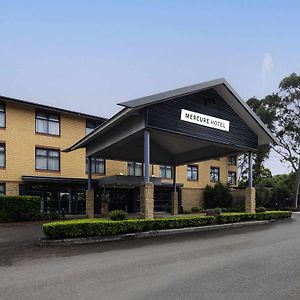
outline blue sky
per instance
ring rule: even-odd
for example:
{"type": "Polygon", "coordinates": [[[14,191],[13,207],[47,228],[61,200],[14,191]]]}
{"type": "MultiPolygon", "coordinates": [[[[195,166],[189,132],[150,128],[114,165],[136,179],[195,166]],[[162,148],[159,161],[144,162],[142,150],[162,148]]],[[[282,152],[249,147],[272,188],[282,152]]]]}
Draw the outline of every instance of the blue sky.
{"type": "MultiPolygon", "coordinates": [[[[149,94],[224,76],[245,100],[252,96],[261,97],[276,90],[280,80],[292,72],[300,72],[299,39],[300,17],[300,1],[169,1],[165,0],[129,1],[9,1],[0,0],[0,34],[1,38],[0,51],[0,94],[48,104],[107,117],[119,110],[116,103],[149,94]]],[[[284,168],[273,158],[268,164],[275,173],[284,172],[284,168]]]]}

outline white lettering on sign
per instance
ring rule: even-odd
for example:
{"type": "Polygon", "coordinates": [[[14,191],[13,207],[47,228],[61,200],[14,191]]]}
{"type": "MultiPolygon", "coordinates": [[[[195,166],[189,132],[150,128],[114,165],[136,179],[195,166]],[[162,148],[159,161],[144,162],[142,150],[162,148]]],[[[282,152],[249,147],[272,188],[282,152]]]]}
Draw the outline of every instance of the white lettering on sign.
{"type": "Polygon", "coordinates": [[[221,130],[225,131],[229,131],[230,123],[230,121],[210,116],[191,111],[183,109],[181,109],[181,120],[192,123],[204,126],[221,130]]]}

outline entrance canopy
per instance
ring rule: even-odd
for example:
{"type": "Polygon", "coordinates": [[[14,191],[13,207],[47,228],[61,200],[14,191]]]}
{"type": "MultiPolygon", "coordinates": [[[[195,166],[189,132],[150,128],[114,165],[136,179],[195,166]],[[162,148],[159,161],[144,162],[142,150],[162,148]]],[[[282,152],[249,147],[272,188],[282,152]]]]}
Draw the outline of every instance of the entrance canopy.
{"type": "Polygon", "coordinates": [[[86,148],[86,154],[90,157],[99,157],[114,160],[144,162],[145,152],[145,131],[149,132],[150,163],[157,164],[178,165],[211,159],[217,157],[240,153],[256,151],[259,145],[278,142],[269,130],[223,78],[215,80],[178,89],[126,102],[120,103],[123,109],[118,113],[98,127],[91,133],[64,151],[68,152],[81,148],[86,148]]]}

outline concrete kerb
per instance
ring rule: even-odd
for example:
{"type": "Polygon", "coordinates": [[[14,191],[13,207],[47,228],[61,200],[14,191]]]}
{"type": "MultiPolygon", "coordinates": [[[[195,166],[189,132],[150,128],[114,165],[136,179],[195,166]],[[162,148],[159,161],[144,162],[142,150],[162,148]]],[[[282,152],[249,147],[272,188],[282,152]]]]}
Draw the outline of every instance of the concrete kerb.
{"type": "Polygon", "coordinates": [[[125,234],[112,236],[102,236],[82,238],[65,239],[53,240],[45,238],[42,238],[38,240],[37,244],[41,246],[67,246],[74,245],[89,244],[107,242],[125,240],[131,239],[146,238],[150,237],[159,236],[179,234],[185,233],[200,232],[220,230],[225,229],[247,227],[261,225],[265,225],[274,222],[274,220],[263,220],[261,221],[254,221],[234,223],[217,225],[211,225],[195,227],[184,228],[174,229],[169,229],[153,231],[142,232],[125,234]]]}

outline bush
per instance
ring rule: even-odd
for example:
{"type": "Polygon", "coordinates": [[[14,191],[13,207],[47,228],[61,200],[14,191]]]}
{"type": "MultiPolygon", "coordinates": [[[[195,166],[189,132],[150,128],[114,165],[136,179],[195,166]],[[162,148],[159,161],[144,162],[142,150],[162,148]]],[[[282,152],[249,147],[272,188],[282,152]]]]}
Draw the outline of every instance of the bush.
{"type": "Polygon", "coordinates": [[[43,225],[43,230],[45,235],[53,239],[60,238],[74,238],[98,236],[107,236],[121,234],[154,230],[169,229],[201,226],[215,223],[215,218],[210,216],[193,216],[189,217],[177,217],[153,219],[132,219],[120,221],[114,221],[99,219],[88,219],[47,223],[43,225]]]}
{"type": "Polygon", "coordinates": [[[41,218],[40,207],[40,198],[32,196],[0,196],[0,221],[26,221],[37,220],[41,218]]]}
{"type": "Polygon", "coordinates": [[[66,221],[47,223],[43,225],[43,231],[46,236],[52,239],[89,237],[98,236],[107,236],[121,234],[155,230],[180,228],[195,227],[218,223],[219,224],[233,223],[250,220],[259,220],[282,219],[291,217],[291,211],[267,211],[269,212],[255,213],[223,213],[216,218],[212,216],[199,216],[177,217],[153,219],[132,219],[119,221],[115,221],[100,219],[89,219],[66,221]]]}
{"type": "Polygon", "coordinates": [[[196,213],[202,211],[202,208],[200,207],[194,206],[196,207],[192,207],[191,210],[192,212],[196,213]]]}
{"type": "Polygon", "coordinates": [[[126,212],[122,210],[112,210],[114,211],[110,211],[108,215],[109,219],[114,220],[112,221],[125,220],[129,217],[128,216],[127,212],[126,212]]]}
{"type": "Polygon", "coordinates": [[[230,187],[221,183],[217,183],[215,186],[211,186],[207,185],[204,190],[204,196],[205,208],[225,207],[231,207],[233,198],[230,189],[230,187]]]}
{"type": "Polygon", "coordinates": [[[264,207],[257,207],[256,210],[257,213],[266,212],[266,208],[264,207]]]}

